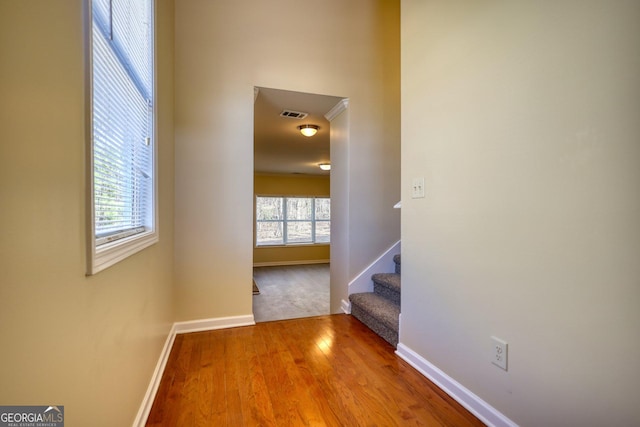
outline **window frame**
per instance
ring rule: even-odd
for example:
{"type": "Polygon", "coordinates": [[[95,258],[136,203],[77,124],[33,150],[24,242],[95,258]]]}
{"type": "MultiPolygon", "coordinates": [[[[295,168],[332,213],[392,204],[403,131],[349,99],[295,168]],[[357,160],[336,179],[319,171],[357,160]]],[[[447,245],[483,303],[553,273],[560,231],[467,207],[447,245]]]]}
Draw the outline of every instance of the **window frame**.
{"type": "Polygon", "coordinates": [[[287,195],[256,194],[254,201],[254,248],[272,248],[283,247],[306,246],[315,246],[330,245],[331,241],[331,236],[329,233],[329,241],[321,242],[316,242],[316,223],[320,222],[331,223],[331,214],[328,220],[322,219],[319,220],[315,218],[315,203],[316,199],[326,199],[331,200],[330,196],[317,196],[287,195]],[[278,198],[282,199],[283,209],[283,218],[276,220],[258,220],[258,198],[278,198]],[[291,220],[287,219],[287,199],[313,199],[311,210],[311,220],[291,220]],[[282,223],[283,239],[283,243],[265,244],[258,244],[258,223],[282,223]],[[296,222],[311,222],[311,231],[312,241],[308,242],[287,242],[287,223],[294,223],[296,222]]]}
{"type": "Polygon", "coordinates": [[[85,22],[85,71],[86,139],[88,146],[86,152],[87,210],[87,260],[86,275],[91,276],[158,242],[159,238],[158,188],[158,151],[157,136],[158,126],[157,91],[157,31],[156,0],[150,0],[152,25],[151,33],[152,65],[152,71],[151,94],[152,98],[151,113],[151,137],[149,143],[151,147],[151,163],[152,181],[150,195],[152,199],[150,205],[152,212],[149,213],[150,224],[145,227],[145,231],[126,236],[113,241],[96,236],[95,211],[94,176],[93,88],[93,21],[92,0],[85,0],[84,16],[85,22]],[[97,239],[104,241],[98,245],[97,239]]]}

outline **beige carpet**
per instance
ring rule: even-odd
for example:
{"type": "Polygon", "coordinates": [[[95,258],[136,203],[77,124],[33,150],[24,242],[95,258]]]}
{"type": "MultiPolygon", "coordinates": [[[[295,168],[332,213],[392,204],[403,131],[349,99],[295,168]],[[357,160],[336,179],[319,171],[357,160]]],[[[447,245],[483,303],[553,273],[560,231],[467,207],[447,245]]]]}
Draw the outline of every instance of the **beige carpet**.
{"type": "Polygon", "coordinates": [[[253,313],[256,322],[309,317],[330,314],[329,271],[329,264],[315,264],[311,265],[282,266],[274,267],[254,267],[254,280],[259,288],[260,293],[253,296],[253,313]]]}

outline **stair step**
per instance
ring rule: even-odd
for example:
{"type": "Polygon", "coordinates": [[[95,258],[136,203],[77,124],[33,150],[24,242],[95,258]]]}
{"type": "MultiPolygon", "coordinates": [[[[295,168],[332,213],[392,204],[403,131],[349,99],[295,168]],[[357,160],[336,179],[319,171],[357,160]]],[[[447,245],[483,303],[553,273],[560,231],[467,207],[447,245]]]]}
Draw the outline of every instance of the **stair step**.
{"type": "Polygon", "coordinates": [[[372,275],[372,279],[374,286],[374,292],[390,300],[399,305],[401,301],[400,297],[401,287],[401,276],[397,273],[377,273],[372,275]]]}
{"type": "Polygon", "coordinates": [[[352,294],[348,297],[351,303],[351,314],[362,322],[388,342],[395,347],[398,343],[400,305],[376,293],[369,292],[352,294]]]}
{"type": "Polygon", "coordinates": [[[393,260],[395,264],[395,272],[399,274],[401,273],[401,254],[396,254],[395,256],[394,254],[393,260]]]}

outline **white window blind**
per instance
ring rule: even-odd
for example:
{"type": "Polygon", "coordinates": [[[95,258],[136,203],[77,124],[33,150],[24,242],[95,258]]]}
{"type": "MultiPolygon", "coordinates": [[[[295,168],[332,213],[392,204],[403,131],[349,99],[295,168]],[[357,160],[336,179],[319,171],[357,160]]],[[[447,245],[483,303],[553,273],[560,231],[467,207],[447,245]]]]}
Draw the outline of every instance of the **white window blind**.
{"type": "Polygon", "coordinates": [[[93,215],[94,245],[96,251],[120,241],[129,241],[136,235],[154,232],[155,226],[154,110],[153,87],[154,74],[153,35],[153,0],[92,0],[92,153],[93,215]]]}

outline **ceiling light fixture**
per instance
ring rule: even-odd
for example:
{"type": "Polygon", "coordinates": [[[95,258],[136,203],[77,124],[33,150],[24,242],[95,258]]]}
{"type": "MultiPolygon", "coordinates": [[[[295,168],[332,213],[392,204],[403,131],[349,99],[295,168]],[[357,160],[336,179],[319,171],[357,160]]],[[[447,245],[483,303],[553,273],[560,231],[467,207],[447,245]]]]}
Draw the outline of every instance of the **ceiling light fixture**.
{"type": "Polygon", "coordinates": [[[307,124],[303,125],[298,126],[298,128],[302,134],[303,135],[307,137],[310,137],[316,134],[319,128],[317,125],[307,124]]]}
{"type": "Polygon", "coordinates": [[[321,163],[318,165],[322,170],[327,171],[331,169],[331,165],[328,163],[321,163]]]}

